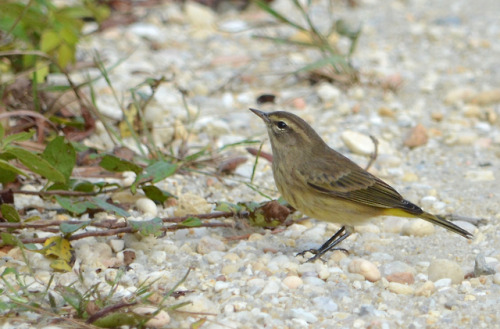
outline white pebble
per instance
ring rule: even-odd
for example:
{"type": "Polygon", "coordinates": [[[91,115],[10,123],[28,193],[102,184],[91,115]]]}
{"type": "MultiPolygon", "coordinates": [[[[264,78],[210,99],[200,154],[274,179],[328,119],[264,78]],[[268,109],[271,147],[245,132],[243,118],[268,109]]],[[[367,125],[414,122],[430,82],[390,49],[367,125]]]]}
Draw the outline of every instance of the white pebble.
{"type": "Polygon", "coordinates": [[[214,12],[207,6],[197,3],[193,1],[187,1],[184,5],[185,14],[188,20],[191,25],[197,28],[211,28],[216,22],[216,17],[214,12]]]}
{"type": "Polygon", "coordinates": [[[320,296],[313,298],[313,302],[315,306],[315,308],[323,312],[328,313],[334,312],[338,311],[338,306],[331,298],[324,296],[320,296]]]}
{"type": "Polygon", "coordinates": [[[366,280],[373,282],[380,280],[381,274],[377,267],[369,261],[360,258],[356,258],[349,263],[348,268],[349,272],[362,275],[366,280]]]}
{"type": "Polygon", "coordinates": [[[302,308],[294,308],[296,309],[291,309],[291,313],[293,318],[298,318],[304,320],[308,323],[313,323],[318,321],[317,317],[311,313],[302,308]]]}
{"type": "MultiPolygon", "coordinates": [[[[161,328],[168,324],[170,322],[170,318],[169,314],[165,311],[164,310],[160,310],[157,314],[147,321],[146,324],[147,327],[156,328],[161,328]]],[[[145,316],[150,315],[157,311],[157,307],[147,306],[141,306],[134,309],[133,310],[134,313],[145,316]]]]}
{"type": "Polygon", "coordinates": [[[283,281],[283,284],[289,288],[290,289],[296,289],[301,286],[303,285],[303,281],[300,277],[291,275],[293,276],[291,276],[286,277],[283,281]]]}
{"type": "Polygon", "coordinates": [[[396,282],[390,282],[388,286],[389,291],[393,292],[398,294],[409,295],[413,294],[414,290],[415,289],[411,286],[404,284],[396,282]]]}
{"type": "Polygon", "coordinates": [[[156,216],[158,212],[158,209],[155,203],[151,199],[147,198],[141,198],[137,200],[135,204],[138,210],[144,213],[152,216],[156,216]]]}
{"type": "Polygon", "coordinates": [[[435,288],[438,289],[451,286],[452,282],[452,279],[448,278],[444,278],[436,281],[434,283],[435,288]]]}
{"type": "Polygon", "coordinates": [[[340,137],[346,146],[354,153],[365,155],[372,155],[375,149],[375,143],[371,140],[369,136],[359,133],[359,132],[347,130],[342,133],[340,137]]]}
{"type": "Polygon", "coordinates": [[[268,294],[274,295],[278,293],[280,289],[280,285],[275,281],[269,281],[265,286],[262,292],[263,295],[268,294]]]}
{"type": "Polygon", "coordinates": [[[500,285],[500,272],[497,272],[493,277],[493,282],[498,285],[500,285]]]}
{"type": "Polygon", "coordinates": [[[434,225],[429,222],[425,221],[421,219],[414,219],[409,221],[403,226],[402,230],[402,234],[404,235],[411,236],[415,236],[419,237],[426,236],[434,234],[435,230],[435,229],[434,225]]]}
{"type": "Polygon", "coordinates": [[[491,181],[495,180],[495,176],[492,170],[472,170],[471,171],[467,171],[465,174],[465,178],[470,181],[474,182],[491,181]]]}
{"type": "Polygon", "coordinates": [[[115,253],[123,250],[125,245],[125,244],[124,240],[120,239],[113,239],[109,241],[109,243],[111,247],[115,253]]]}
{"type": "Polygon", "coordinates": [[[197,248],[197,252],[201,254],[207,254],[213,251],[225,251],[226,249],[226,245],[221,241],[212,237],[208,236],[203,236],[198,243],[197,248]]]}
{"type": "Polygon", "coordinates": [[[452,283],[457,284],[463,281],[464,275],[463,271],[459,264],[453,261],[446,259],[434,259],[429,266],[428,271],[429,280],[436,282],[441,279],[447,278],[451,279],[452,283]]]}
{"type": "Polygon", "coordinates": [[[329,102],[338,100],[341,94],[340,90],[329,83],[323,83],[318,87],[317,91],[318,95],[323,102],[329,102]]]}

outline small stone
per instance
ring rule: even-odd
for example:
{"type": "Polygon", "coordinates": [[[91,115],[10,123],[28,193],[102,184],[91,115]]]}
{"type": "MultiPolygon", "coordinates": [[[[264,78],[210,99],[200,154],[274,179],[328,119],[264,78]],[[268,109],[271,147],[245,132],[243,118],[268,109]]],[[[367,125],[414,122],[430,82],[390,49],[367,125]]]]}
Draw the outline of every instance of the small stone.
{"type": "Polygon", "coordinates": [[[395,116],[395,111],[387,107],[380,107],[378,111],[379,115],[383,117],[389,117],[394,118],[395,116]]]}
{"type": "Polygon", "coordinates": [[[221,270],[221,273],[225,275],[229,275],[237,272],[239,267],[237,265],[233,264],[230,264],[223,266],[221,270]]]}
{"type": "Polygon", "coordinates": [[[473,96],[470,101],[471,103],[483,106],[494,104],[500,102],[500,89],[496,89],[492,90],[480,92],[473,96]]]}
{"type": "Polygon", "coordinates": [[[487,265],[484,255],[480,253],[476,256],[475,261],[474,272],[474,276],[477,277],[484,275],[490,275],[495,274],[495,270],[487,265]]]}
{"type": "Polygon", "coordinates": [[[421,237],[430,235],[434,234],[435,230],[435,229],[434,225],[429,222],[426,221],[421,219],[414,219],[410,220],[404,225],[402,229],[402,235],[421,237]]]}
{"type": "Polygon", "coordinates": [[[339,98],[341,94],[340,90],[329,83],[322,83],[318,88],[317,92],[320,99],[324,102],[335,102],[339,98]]]}
{"type": "Polygon", "coordinates": [[[395,282],[403,284],[413,284],[415,281],[414,276],[412,273],[408,272],[398,272],[386,276],[386,279],[390,282],[395,282]]]}
{"type": "Polygon", "coordinates": [[[464,105],[463,112],[465,117],[474,118],[479,118],[481,115],[481,109],[479,106],[475,105],[466,105],[465,107],[464,105]]]}
{"type": "Polygon", "coordinates": [[[322,312],[327,313],[335,312],[338,311],[338,306],[334,301],[332,298],[325,296],[319,296],[312,299],[312,300],[314,304],[315,308],[322,312]]]}
{"type": "MultiPolygon", "coordinates": [[[[158,313],[151,318],[145,323],[147,327],[154,328],[162,328],[166,326],[170,321],[170,317],[168,313],[161,309],[158,313]]],[[[133,312],[139,315],[146,316],[150,316],[157,311],[157,307],[147,306],[139,306],[141,307],[133,308],[133,312]]]]}
{"type": "Polygon", "coordinates": [[[403,228],[409,221],[409,220],[405,218],[395,217],[390,217],[386,219],[384,219],[382,226],[383,231],[389,233],[393,233],[398,234],[402,232],[403,228]]]}
{"type": "Polygon", "coordinates": [[[445,115],[441,112],[432,112],[431,114],[431,118],[436,121],[439,122],[443,120],[444,116],[445,115]]]}
{"type": "Polygon", "coordinates": [[[278,282],[276,281],[269,281],[265,286],[262,292],[263,295],[266,294],[276,295],[279,291],[280,290],[280,286],[278,282]]]}
{"type": "Polygon", "coordinates": [[[419,179],[418,175],[415,175],[417,174],[410,172],[406,172],[402,178],[402,180],[405,182],[417,182],[419,179]]]}
{"type": "Polygon", "coordinates": [[[147,198],[141,198],[137,200],[135,204],[138,210],[142,212],[151,216],[156,216],[158,212],[158,209],[155,203],[151,199],[147,198]]]}
{"type": "Polygon", "coordinates": [[[499,272],[495,273],[495,274],[493,278],[493,282],[498,285],[500,285],[500,272],[499,272]]]}
{"type": "Polygon", "coordinates": [[[436,281],[434,283],[435,288],[438,289],[445,288],[451,286],[452,282],[453,281],[449,278],[444,278],[436,281]]]}
{"type": "Polygon", "coordinates": [[[187,1],[185,4],[184,9],[189,23],[196,28],[208,28],[213,29],[217,19],[215,13],[207,6],[198,3],[193,1],[187,1]]]}
{"type": "Polygon", "coordinates": [[[416,271],[413,267],[403,262],[399,261],[395,261],[393,262],[387,263],[382,266],[381,271],[386,278],[390,282],[395,282],[407,284],[414,284],[414,275],[416,271]]]}
{"type": "Polygon", "coordinates": [[[428,136],[426,128],[421,124],[418,124],[413,128],[408,136],[405,140],[404,143],[405,146],[412,148],[420,146],[426,144],[428,140],[428,136]]]}
{"type": "Polygon", "coordinates": [[[495,180],[495,176],[492,170],[470,170],[465,173],[465,178],[470,181],[474,182],[491,181],[495,180]]]}
{"type": "Polygon", "coordinates": [[[367,280],[373,282],[380,280],[381,274],[377,267],[374,264],[367,260],[359,258],[356,258],[349,263],[348,267],[348,271],[355,274],[359,274],[363,276],[367,280]]]}
{"type": "Polygon", "coordinates": [[[205,199],[198,195],[187,192],[189,193],[182,194],[178,196],[178,203],[177,207],[174,212],[174,216],[183,216],[191,214],[196,214],[207,213],[212,209],[212,205],[208,203],[205,199]]]}
{"type": "Polygon", "coordinates": [[[463,281],[464,275],[463,271],[459,264],[453,261],[446,259],[435,259],[430,263],[428,270],[428,274],[429,280],[436,282],[438,280],[445,278],[450,278],[455,285],[463,281]]]}
{"type": "Polygon", "coordinates": [[[307,104],[306,100],[304,98],[300,97],[296,98],[295,97],[292,101],[292,106],[297,109],[302,110],[306,108],[307,104]]]}
{"type": "Polygon", "coordinates": [[[355,232],[364,234],[371,233],[377,234],[380,233],[380,229],[377,225],[369,223],[370,224],[360,225],[355,227],[355,232]]]}
{"type": "Polygon", "coordinates": [[[388,289],[392,292],[399,294],[408,295],[410,295],[414,293],[414,288],[406,284],[404,284],[396,282],[390,282],[388,286],[388,289]]]}
{"type": "Polygon", "coordinates": [[[218,309],[217,305],[212,301],[203,295],[203,293],[198,294],[190,295],[188,297],[182,300],[182,302],[188,302],[183,307],[183,311],[187,312],[198,313],[212,313],[218,309]]]}
{"type": "Polygon", "coordinates": [[[497,122],[498,116],[497,111],[496,113],[495,108],[487,108],[486,111],[486,119],[487,119],[489,123],[493,123],[497,122]]]}
{"type": "Polygon", "coordinates": [[[317,317],[311,313],[302,308],[295,308],[290,310],[292,319],[293,318],[296,318],[304,320],[308,323],[314,323],[318,321],[317,317]]]}
{"type": "Polygon", "coordinates": [[[207,254],[213,251],[225,251],[226,249],[226,245],[221,241],[212,237],[208,236],[203,236],[198,243],[197,248],[197,252],[201,254],[207,254]]]}
{"type": "Polygon", "coordinates": [[[358,132],[348,130],[343,132],[340,136],[345,145],[354,153],[365,155],[370,155],[374,153],[375,149],[375,145],[369,136],[362,134],[358,132]]]}
{"type": "Polygon", "coordinates": [[[142,197],[138,194],[133,195],[130,191],[126,190],[124,191],[120,191],[112,194],[111,197],[113,201],[113,202],[120,203],[127,203],[131,204],[134,203],[142,197]]]}
{"type": "Polygon", "coordinates": [[[420,286],[415,289],[415,294],[416,296],[420,296],[429,297],[436,289],[434,283],[431,281],[426,281],[420,286]]]}
{"type": "Polygon", "coordinates": [[[111,247],[115,253],[123,250],[125,245],[125,244],[124,240],[118,239],[112,239],[114,240],[110,240],[109,243],[111,247]]]}
{"type": "Polygon", "coordinates": [[[291,276],[286,277],[283,281],[283,284],[289,288],[290,289],[296,289],[301,286],[303,285],[303,281],[300,277],[291,275],[293,276],[291,276]]]}
{"type": "Polygon", "coordinates": [[[449,91],[446,95],[444,99],[444,102],[448,105],[453,105],[461,102],[465,102],[473,98],[475,94],[475,90],[469,87],[460,87],[449,91]]]}

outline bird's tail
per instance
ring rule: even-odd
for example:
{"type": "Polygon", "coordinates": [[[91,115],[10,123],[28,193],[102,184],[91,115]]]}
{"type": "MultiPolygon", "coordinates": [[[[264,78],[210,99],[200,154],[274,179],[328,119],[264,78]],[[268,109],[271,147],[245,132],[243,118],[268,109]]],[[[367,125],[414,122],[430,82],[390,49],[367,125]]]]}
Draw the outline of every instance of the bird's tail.
{"type": "Polygon", "coordinates": [[[424,211],[424,212],[418,215],[417,216],[436,225],[443,227],[448,230],[458,234],[470,240],[473,236],[473,234],[461,228],[454,224],[450,221],[441,216],[433,215],[424,211]]]}

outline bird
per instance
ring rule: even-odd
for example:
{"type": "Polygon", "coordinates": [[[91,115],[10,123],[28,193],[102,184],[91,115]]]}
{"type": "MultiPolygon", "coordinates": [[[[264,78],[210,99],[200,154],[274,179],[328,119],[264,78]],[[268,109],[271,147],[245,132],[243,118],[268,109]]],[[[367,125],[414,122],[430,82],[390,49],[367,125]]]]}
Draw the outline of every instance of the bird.
{"type": "Polygon", "coordinates": [[[311,126],[297,115],[285,111],[265,112],[250,107],[250,110],[264,121],[270,139],[273,157],[272,168],[276,186],[283,198],[293,207],[308,216],[319,220],[341,224],[341,228],[329,239],[317,249],[305,250],[297,255],[305,255],[308,251],[315,255],[307,261],[314,261],[330,250],[346,250],[342,248],[334,248],[354,232],[354,226],[365,223],[378,216],[391,216],[413,218],[420,218],[469,239],[473,237],[471,233],[442,217],[425,211],[415,204],[407,200],[391,186],[327,145],[311,126]]]}

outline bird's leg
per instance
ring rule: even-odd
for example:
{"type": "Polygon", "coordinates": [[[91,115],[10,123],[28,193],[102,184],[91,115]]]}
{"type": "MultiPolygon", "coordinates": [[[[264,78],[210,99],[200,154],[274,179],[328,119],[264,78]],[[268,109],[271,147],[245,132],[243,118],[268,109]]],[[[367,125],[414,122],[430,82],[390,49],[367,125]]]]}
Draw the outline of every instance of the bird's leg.
{"type": "Polygon", "coordinates": [[[348,253],[347,249],[339,248],[333,248],[345,239],[351,234],[351,230],[347,229],[343,226],[318,249],[312,249],[303,251],[297,254],[297,256],[301,255],[302,256],[308,252],[315,254],[314,256],[310,258],[307,262],[311,262],[319,258],[327,252],[331,250],[340,250],[348,253]]]}

